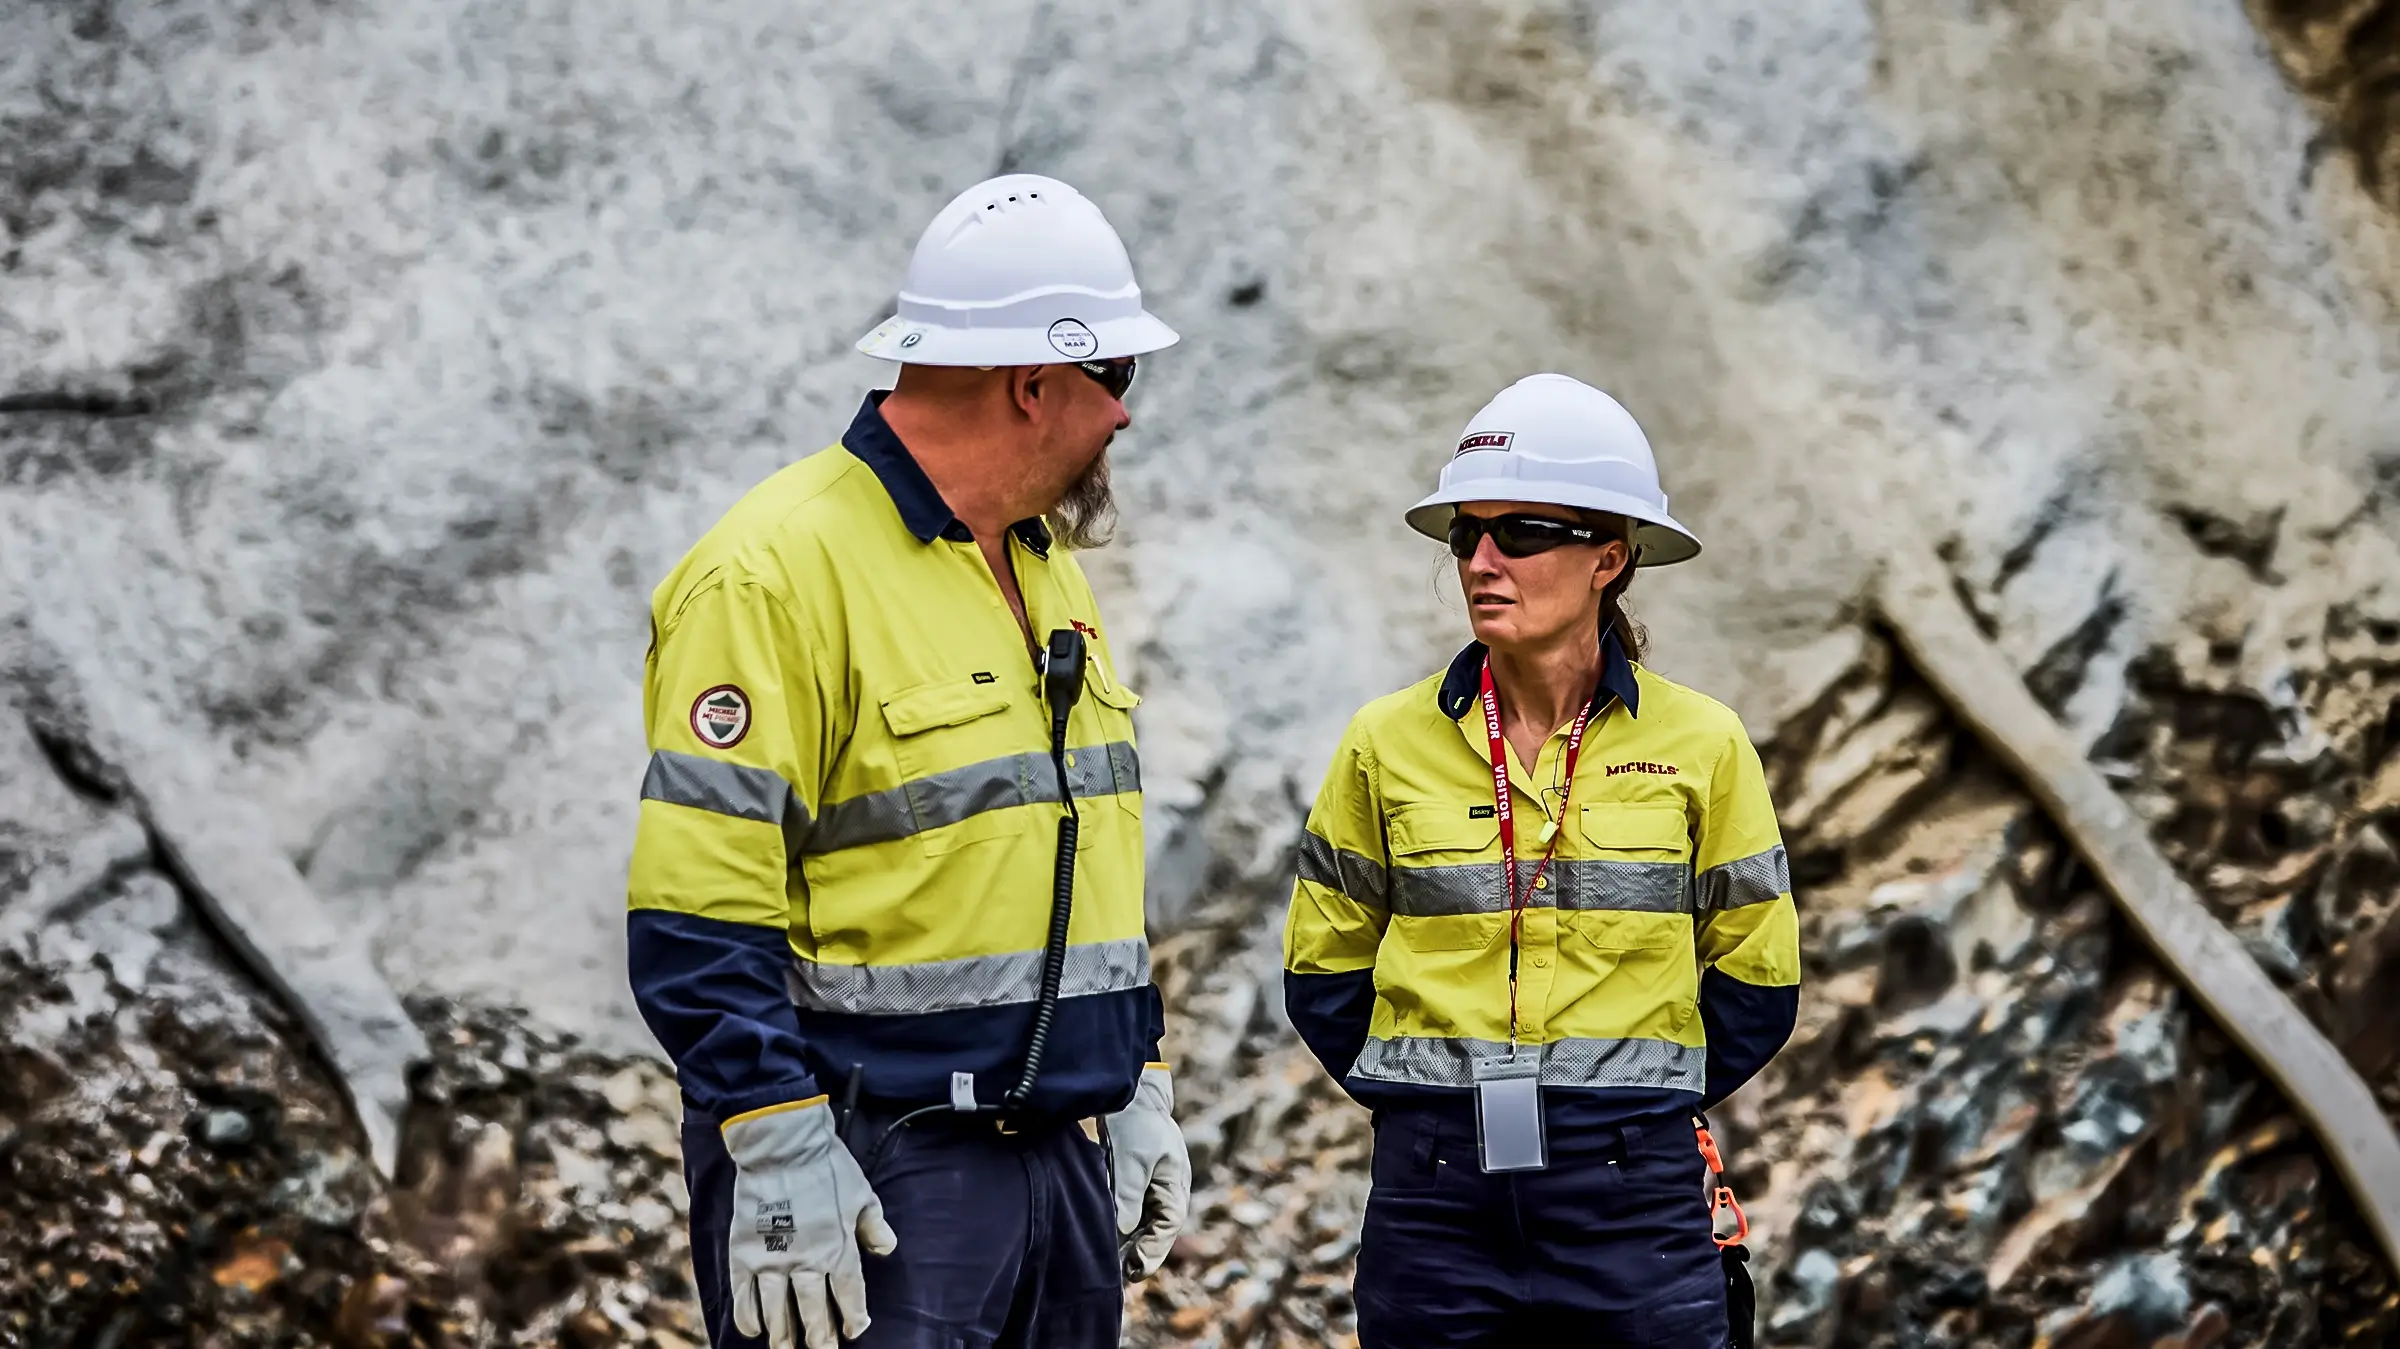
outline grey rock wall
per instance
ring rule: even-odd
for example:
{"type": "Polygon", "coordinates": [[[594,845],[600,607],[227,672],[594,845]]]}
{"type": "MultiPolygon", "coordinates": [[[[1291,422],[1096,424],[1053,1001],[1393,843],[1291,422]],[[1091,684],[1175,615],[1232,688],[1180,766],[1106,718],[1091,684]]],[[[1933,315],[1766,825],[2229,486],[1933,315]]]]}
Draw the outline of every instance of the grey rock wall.
{"type": "Polygon", "coordinates": [[[637,687],[647,587],[744,487],[835,436],[880,368],[846,349],[880,312],[920,223],[958,186],[1007,167],[1059,173],[1103,202],[1186,344],[1147,367],[1120,465],[1127,527],[1091,564],[1141,678],[1158,912],[1172,925],[1216,895],[1269,896],[1326,748],[1354,706],[1431,668],[1463,628],[1437,552],[1397,524],[1479,402],[1527,370],[1561,368],[1618,391],[1651,430],[1706,555],[1636,587],[1663,669],[1735,703],[1762,735],[1818,696],[1858,652],[1856,596],[1897,521],[1944,539],[1961,585],[2052,701],[2095,739],[2116,719],[2135,658],[2177,644],[2229,654],[2243,686],[2287,709],[2325,671],[2328,608],[2396,622],[2395,237],[2345,148],[2235,8],[2154,0],[2098,6],[997,3],[942,21],[892,7],[725,9],[619,0],[498,6],[126,3],[13,8],[0,23],[0,640],[47,697],[142,707],[155,753],[190,759],[254,804],[312,885],[406,991],[504,996],[620,1049],[647,1043],[622,994],[619,898],[641,752],[637,687]]]}

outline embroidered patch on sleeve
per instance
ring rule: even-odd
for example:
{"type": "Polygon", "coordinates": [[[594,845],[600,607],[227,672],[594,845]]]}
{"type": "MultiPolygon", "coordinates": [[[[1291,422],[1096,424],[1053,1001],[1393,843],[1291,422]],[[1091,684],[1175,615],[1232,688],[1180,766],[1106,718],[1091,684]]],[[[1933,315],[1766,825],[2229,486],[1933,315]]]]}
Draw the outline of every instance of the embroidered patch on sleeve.
{"type": "Polygon", "coordinates": [[[746,694],[737,685],[723,684],[704,691],[695,701],[689,714],[692,732],[705,744],[715,749],[730,749],[742,740],[750,726],[751,710],[746,694]]]}

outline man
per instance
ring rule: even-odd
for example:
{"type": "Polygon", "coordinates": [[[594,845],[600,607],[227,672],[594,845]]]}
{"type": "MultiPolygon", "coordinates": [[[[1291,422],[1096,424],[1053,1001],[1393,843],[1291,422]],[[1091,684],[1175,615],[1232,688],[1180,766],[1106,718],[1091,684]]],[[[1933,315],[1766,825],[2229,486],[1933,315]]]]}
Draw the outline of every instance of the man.
{"type": "Polygon", "coordinates": [[[679,1071],[694,1264],[713,1344],[835,1349],[837,1334],[868,1346],[1116,1346],[1124,1285],[1157,1269],[1186,1212],[1189,1168],[1158,1046],[1164,1023],[1144,936],[1140,799],[1130,709],[1073,548],[1101,541],[1110,517],[1106,447],[1131,420],[1122,400],[1139,357],[1177,340],[1143,305],[1124,247],[1099,210],[1064,182],[1013,174],[974,187],[939,213],[915,249],[895,315],[859,342],[861,352],[903,363],[895,390],[870,395],[839,444],[780,471],[738,502],[655,591],[644,704],[652,750],[630,878],[629,973],[641,1012],[679,1071]],[[1040,664],[1049,633],[1090,642],[1082,682],[1053,681],[1075,697],[1057,745],[1040,664]],[[1068,904],[1063,952],[1048,950],[1057,904],[1068,904]],[[1072,842],[1072,893],[1056,895],[1062,853],[1072,842]],[[1063,828],[1061,785],[1072,796],[1076,830],[1063,828]],[[1045,1048],[1028,1066],[1037,1018],[1045,1048]]]}

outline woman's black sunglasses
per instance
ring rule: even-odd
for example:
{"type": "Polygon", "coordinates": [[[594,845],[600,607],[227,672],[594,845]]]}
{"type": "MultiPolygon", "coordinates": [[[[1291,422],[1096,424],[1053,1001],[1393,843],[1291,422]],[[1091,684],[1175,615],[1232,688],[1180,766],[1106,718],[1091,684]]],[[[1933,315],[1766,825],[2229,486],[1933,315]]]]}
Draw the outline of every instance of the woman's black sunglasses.
{"type": "Polygon", "coordinates": [[[1137,361],[1133,356],[1110,361],[1084,361],[1074,362],[1075,367],[1105,388],[1113,397],[1122,400],[1129,389],[1136,373],[1137,361]]]}
{"type": "Polygon", "coordinates": [[[1455,514],[1446,531],[1451,554],[1462,560],[1473,558],[1481,538],[1488,533],[1502,555],[1512,558],[1523,558],[1570,544],[1586,544],[1604,541],[1602,533],[1595,529],[1563,521],[1526,514],[1509,514],[1488,518],[1455,514]]]}

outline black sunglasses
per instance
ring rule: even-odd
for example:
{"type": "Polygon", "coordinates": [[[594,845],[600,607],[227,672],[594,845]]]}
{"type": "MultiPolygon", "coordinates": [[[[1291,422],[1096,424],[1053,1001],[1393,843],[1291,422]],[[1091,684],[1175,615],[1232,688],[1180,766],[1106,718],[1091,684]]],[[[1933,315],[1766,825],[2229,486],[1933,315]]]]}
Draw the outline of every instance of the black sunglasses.
{"type": "Polygon", "coordinates": [[[1487,518],[1456,514],[1447,528],[1447,539],[1452,555],[1462,560],[1473,558],[1481,539],[1488,533],[1502,555],[1512,558],[1523,558],[1571,544],[1586,544],[1604,541],[1600,530],[1550,518],[1526,514],[1508,514],[1487,518]]]}
{"type": "Polygon", "coordinates": [[[1103,387],[1115,398],[1122,400],[1134,379],[1138,360],[1132,356],[1112,361],[1073,361],[1074,366],[1103,387]]]}

